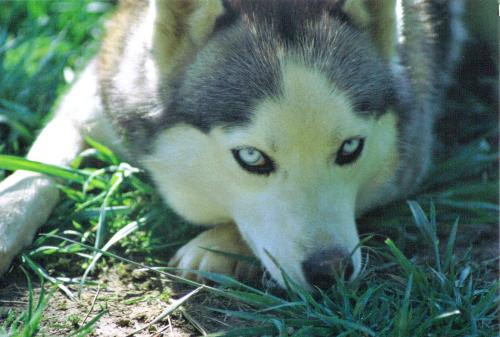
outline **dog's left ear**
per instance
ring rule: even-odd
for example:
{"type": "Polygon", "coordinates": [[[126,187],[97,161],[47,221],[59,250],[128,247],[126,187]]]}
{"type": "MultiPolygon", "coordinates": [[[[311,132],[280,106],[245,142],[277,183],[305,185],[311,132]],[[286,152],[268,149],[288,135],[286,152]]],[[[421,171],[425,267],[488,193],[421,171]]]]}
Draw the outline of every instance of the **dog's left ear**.
{"type": "Polygon", "coordinates": [[[203,44],[213,31],[217,18],[224,13],[224,7],[221,0],[150,0],[155,12],[153,39],[153,52],[162,72],[167,73],[173,69],[187,57],[194,53],[198,47],[203,44]]]}
{"type": "Polygon", "coordinates": [[[396,0],[346,0],[342,8],[344,12],[360,29],[367,30],[370,34],[379,52],[383,59],[390,61],[396,53],[397,29],[396,6],[396,0]]]}

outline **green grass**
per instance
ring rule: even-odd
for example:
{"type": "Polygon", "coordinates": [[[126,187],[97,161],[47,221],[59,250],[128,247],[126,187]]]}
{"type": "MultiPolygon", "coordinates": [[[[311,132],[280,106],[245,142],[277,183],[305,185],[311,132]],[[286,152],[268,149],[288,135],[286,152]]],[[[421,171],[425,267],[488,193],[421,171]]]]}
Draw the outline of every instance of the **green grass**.
{"type": "MultiPolygon", "coordinates": [[[[97,282],[95,275],[104,275],[110,266],[128,265],[151,270],[155,274],[186,284],[191,290],[228,300],[221,303],[243,303],[235,309],[232,305],[208,306],[213,316],[223,314],[248,323],[224,332],[213,332],[215,336],[498,336],[498,304],[497,259],[481,260],[471,246],[482,242],[478,227],[493,234],[498,221],[498,134],[496,116],[497,89],[496,74],[472,69],[463,81],[449,96],[445,107],[453,113],[441,119],[436,163],[414,202],[401,201],[372,212],[360,220],[364,241],[370,252],[370,261],[362,276],[354,282],[347,283],[340,280],[328,291],[310,294],[289,280],[286,290],[243,284],[222,275],[204,274],[215,283],[205,287],[172,276],[165,265],[172,253],[198,231],[174,215],[162,202],[141,170],[124,163],[105,147],[89,139],[90,149],[83,152],[70,168],[59,168],[21,159],[53,108],[54,104],[67,88],[73,73],[78,72],[96,51],[104,19],[113,6],[105,1],[27,1],[3,2],[0,14],[0,179],[15,169],[28,169],[61,177],[64,182],[60,187],[63,198],[34,244],[16,260],[14,270],[5,276],[7,280],[17,273],[26,278],[28,299],[25,309],[0,311],[0,336],[43,336],[50,322],[43,314],[55,300],[54,291],[60,291],[70,298],[76,298],[97,282]],[[42,281],[34,287],[31,280],[36,277],[42,281]]],[[[74,327],[67,328],[67,335],[87,336],[109,312],[102,307],[98,313],[87,320],[78,321],[79,315],[72,316],[74,327]]],[[[157,318],[162,319],[178,310],[195,293],[190,293],[168,306],[157,318]]]]}
{"type": "MultiPolygon", "coordinates": [[[[30,277],[25,270],[21,267],[23,272],[25,273],[28,285],[28,302],[27,309],[19,315],[16,315],[11,309],[7,314],[5,320],[0,328],[0,335],[27,336],[33,336],[38,328],[43,312],[48,300],[45,293],[43,285],[36,304],[34,300],[34,294],[32,286],[32,282],[30,277]]],[[[43,284],[43,279],[41,279],[41,280],[43,284]]]]}

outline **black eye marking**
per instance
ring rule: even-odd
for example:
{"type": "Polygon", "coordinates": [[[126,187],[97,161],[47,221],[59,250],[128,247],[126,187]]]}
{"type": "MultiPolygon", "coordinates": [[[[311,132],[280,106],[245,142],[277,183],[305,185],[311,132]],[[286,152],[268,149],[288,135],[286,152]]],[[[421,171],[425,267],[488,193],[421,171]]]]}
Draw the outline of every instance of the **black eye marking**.
{"type": "Polygon", "coordinates": [[[253,147],[246,146],[237,148],[231,150],[234,158],[241,167],[245,170],[251,173],[255,174],[264,175],[268,175],[275,171],[275,165],[273,161],[269,156],[253,147]]]}
{"type": "Polygon", "coordinates": [[[356,161],[360,156],[363,150],[364,146],[365,139],[360,137],[357,137],[345,140],[339,149],[336,156],[335,163],[339,165],[345,165],[350,164],[356,161]]]}

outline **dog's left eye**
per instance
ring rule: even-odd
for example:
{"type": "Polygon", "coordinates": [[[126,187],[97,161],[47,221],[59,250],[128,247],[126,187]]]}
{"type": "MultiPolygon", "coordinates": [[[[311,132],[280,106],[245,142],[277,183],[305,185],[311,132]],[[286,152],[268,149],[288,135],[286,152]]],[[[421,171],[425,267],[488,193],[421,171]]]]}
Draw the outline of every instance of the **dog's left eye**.
{"type": "Polygon", "coordinates": [[[247,171],[257,174],[263,174],[267,175],[273,172],[275,168],[274,162],[264,153],[252,147],[240,147],[242,148],[231,149],[233,156],[240,166],[247,171]]]}
{"type": "Polygon", "coordinates": [[[336,160],[336,164],[343,165],[352,163],[357,160],[362,152],[364,145],[364,138],[358,137],[349,139],[345,140],[337,153],[336,160]]]}

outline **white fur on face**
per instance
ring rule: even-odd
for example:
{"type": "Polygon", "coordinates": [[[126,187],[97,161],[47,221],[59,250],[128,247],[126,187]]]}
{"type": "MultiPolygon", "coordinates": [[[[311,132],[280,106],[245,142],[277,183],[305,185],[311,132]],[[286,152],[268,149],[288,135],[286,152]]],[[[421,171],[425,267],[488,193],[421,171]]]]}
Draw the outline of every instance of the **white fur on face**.
{"type": "Polygon", "coordinates": [[[342,248],[351,253],[356,275],[361,267],[361,250],[355,249],[359,242],[355,221],[355,215],[360,202],[365,209],[375,202],[381,186],[388,182],[396,163],[395,118],[391,112],[377,120],[358,116],[353,111],[348,98],[331,84],[320,72],[292,63],[283,65],[283,97],[264,100],[256,107],[250,125],[231,129],[215,128],[207,135],[189,126],[178,126],[164,132],[157,141],[155,153],[145,159],[145,165],[153,174],[160,189],[172,207],[189,220],[201,223],[235,222],[245,240],[273,277],[282,283],[281,273],[269,256],[273,257],[282,269],[296,282],[308,287],[301,264],[318,249],[342,248]],[[268,176],[253,174],[242,169],[232,156],[231,149],[248,145],[266,153],[276,163],[276,170],[268,176]],[[364,152],[356,162],[341,166],[335,164],[336,153],[344,141],[354,137],[366,138],[364,152]]]}

